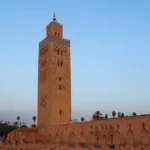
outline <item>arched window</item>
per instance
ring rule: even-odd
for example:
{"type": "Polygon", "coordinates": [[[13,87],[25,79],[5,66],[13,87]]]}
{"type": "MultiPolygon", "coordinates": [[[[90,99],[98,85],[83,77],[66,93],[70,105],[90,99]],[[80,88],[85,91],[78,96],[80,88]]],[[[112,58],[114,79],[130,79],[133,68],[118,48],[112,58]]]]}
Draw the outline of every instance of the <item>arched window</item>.
{"type": "Polygon", "coordinates": [[[62,60],[60,66],[63,66],[63,62],[62,60]]]}
{"type": "Polygon", "coordinates": [[[57,36],[57,33],[55,31],[55,36],[57,36]]]}
{"type": "Polygon", "coordinates": [[[61,53],[60,52],[59,48],[57,51],[57,54],[61,53]]]}
{"type": "Polygon", "coordinates": [[[145,123],[142,123],[143,128],[145,128],[145,123]]]}
{"type": "Polygon", "coordinates": [[[60,115],[62,115],[62,111],[60,109],[60,115]]]}
{"type": "Polygon", "coordinates": [[[57,63],[58,67],[60,64],[59,60],[57,63]]]}
{"type": "Polygon", "coordinates": [[[60,86],[62,85],[59,85],[59,89],[60,91],[62,87],[60,86]]]}
{"type": "Polygon", "coordinates": [[[59,81],[61,81],[61,77],[59,77],[59,81]]]}
{"type": "Polygon", "coordinates": [[[58,60],[57,62],[57,66],[58,66],[62,67],[63,65],[63,60],[58,60]]]}
{"type": "Polygon", "coordinates": [[[63,51],[61,51],[61,55],[63,56],[63,51]]]}
{"type": "Polygon", "coordinates": [[[60,34],[58,32],[58,37],[60,37],[60,34]]]}

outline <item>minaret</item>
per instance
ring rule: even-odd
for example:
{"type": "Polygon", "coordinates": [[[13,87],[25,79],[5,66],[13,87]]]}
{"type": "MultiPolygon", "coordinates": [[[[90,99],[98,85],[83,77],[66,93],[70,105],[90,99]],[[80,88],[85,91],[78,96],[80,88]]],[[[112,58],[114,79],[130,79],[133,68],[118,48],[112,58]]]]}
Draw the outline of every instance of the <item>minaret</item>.
{"type": "Polygon", "coordinates": [[[57,22],[55,13],[54,13],[52,22],[49,23],[46,28],[46,38],[39,43],[38,74],[38,126],[45,126],[53,124],[64,123],[69,123],[71,119],[71,77],[70,56],[70,40],[67,40],[63,38],[63,26],[57,22]]]}

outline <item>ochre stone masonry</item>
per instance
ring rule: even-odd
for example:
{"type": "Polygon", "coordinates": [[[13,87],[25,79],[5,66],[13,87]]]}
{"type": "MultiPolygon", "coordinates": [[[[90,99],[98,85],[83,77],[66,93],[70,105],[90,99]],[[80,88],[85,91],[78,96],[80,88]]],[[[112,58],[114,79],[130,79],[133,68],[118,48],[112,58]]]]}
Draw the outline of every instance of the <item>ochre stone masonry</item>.
{"type": "Polygon", "coordinates": [[[39,76],[38,83],[38,127],[42,126],[46,127],[52,124],[69,123],[70,123],[71,119],[71,87],[70,54],[70,41],[68,40],[63,39],[63,29],[62,25],[57,22],[55,17],[54,17],[52,22],[46,27],[46,38],[42,41],[40,42],[39,47],[39,65],[38,72],[39,76]]]}
{"type": "Polygon", "coordinates": [[[150,116],[141,116],[110,119],[101,120],[93,122],[71,122],[71,78],[70,55],[70,41],[63,38],[63,26],[57,22],[55,15],[54,14],[53,20],[46,28],[46,38],[40,42],[39,47],[38,75],[38,124],[36,128],[19,128],[9,134],[7,140],[7,144],[0,144],[0,150],[12,149],[13,150],[52,150],[57,149],[68,150],[109,150],[113,149],[118,150],[150,150],[150,116]]]}

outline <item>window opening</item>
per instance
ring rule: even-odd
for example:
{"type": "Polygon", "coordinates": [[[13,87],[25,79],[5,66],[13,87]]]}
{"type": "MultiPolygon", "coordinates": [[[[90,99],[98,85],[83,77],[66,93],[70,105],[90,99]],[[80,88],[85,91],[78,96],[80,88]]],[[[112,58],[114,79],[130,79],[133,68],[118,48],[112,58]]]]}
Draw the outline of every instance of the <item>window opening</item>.
{"type": "Polygon", "coordinates": [[[62,115],[62,111],[60,109],[60,115],[62,115]]]}
{"type": "Polygon", "coordinates": [[[60,84],[59,87],[60,91],[62,87],[61,86],[60,84]]]}
{"type": "Polygon", "coordinates": [[[61,53],[59,52],[61,51],[57,50],[57,54],[61,53]]]}
{"type": "Polygon", "coordinates": [[[145,128],[145,123],[142,123],[143,128],[145,128]]]}
{"type": "Polygon", "coordinates": [[[61,60],[61,65],[59,66],[63,66],[63,62],[61,60]]]}
{"type": "Polygon", "coordinates": [[[63,56],[63,51],[61,51],[61,55],[63,56]]]}

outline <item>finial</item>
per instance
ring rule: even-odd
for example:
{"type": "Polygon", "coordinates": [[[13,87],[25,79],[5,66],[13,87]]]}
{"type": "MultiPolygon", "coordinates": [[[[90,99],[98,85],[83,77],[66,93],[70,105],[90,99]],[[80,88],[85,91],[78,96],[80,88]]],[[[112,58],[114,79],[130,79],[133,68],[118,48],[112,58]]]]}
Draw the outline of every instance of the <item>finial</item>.
{"type": "Polygon", "coordinates": [[[56,21],[56,17],[55,12],[53,16],[53,21],[56,21]]]}

